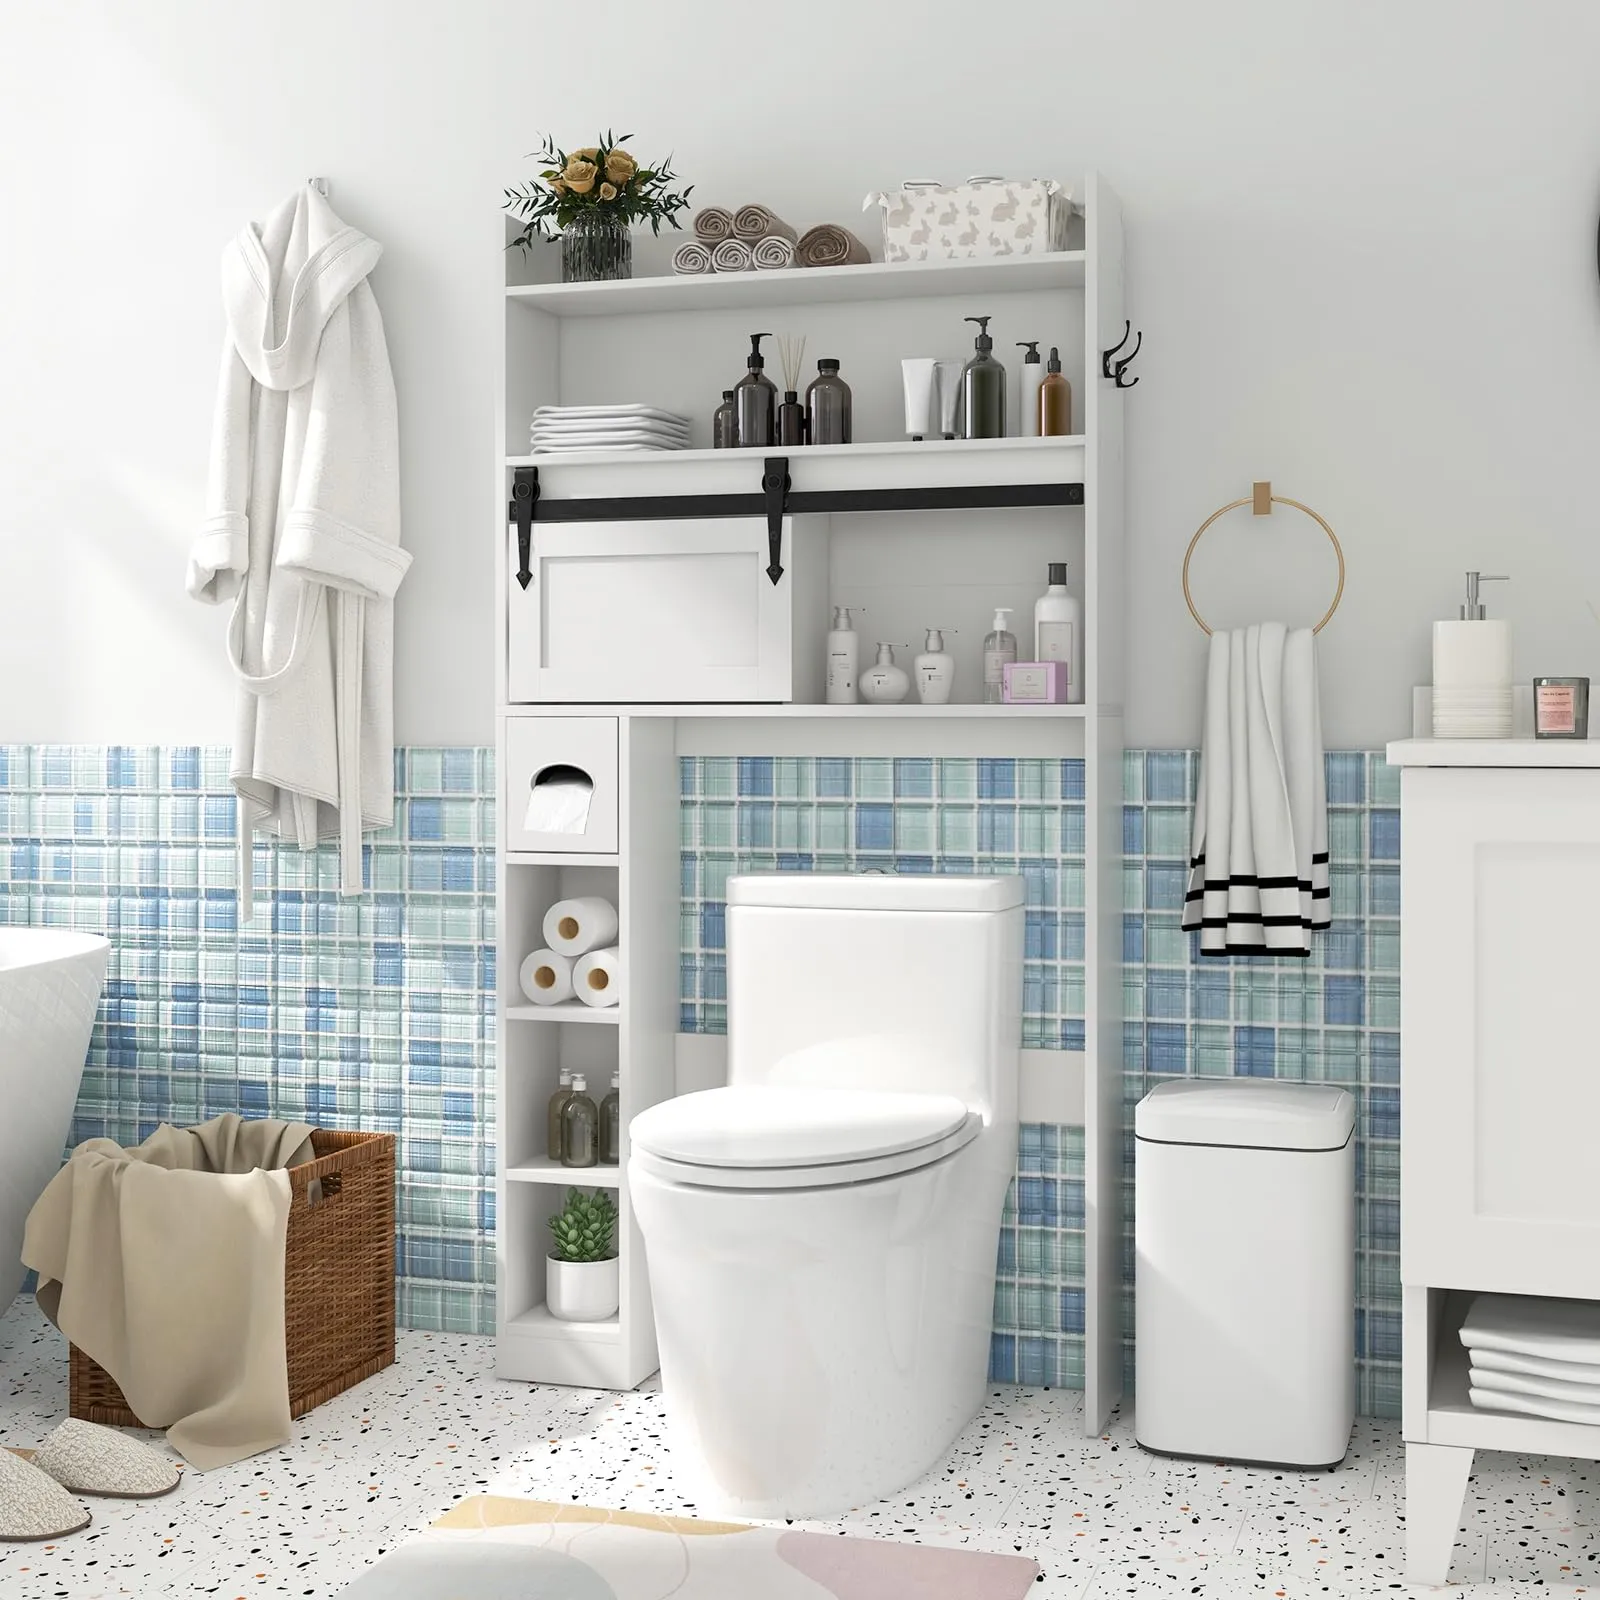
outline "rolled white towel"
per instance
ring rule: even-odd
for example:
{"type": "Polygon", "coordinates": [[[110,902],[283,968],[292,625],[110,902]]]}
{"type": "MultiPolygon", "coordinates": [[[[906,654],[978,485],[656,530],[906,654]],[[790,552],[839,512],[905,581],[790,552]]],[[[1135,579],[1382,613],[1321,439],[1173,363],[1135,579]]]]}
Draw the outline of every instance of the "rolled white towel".
{"type": "Polygon", "coordinates": [[[714,269],[718,272],[728,272],[747,271],[752,269],[752,252],[749,244],[740,239],[728,238],[717,244],[712,254],[714,269]]]}
{"type": "Polygon", "coordinates": [[[764,205],[752,203],[739,207],[732,215],[732,231],[734,236],[752,243],[769,236],[780,236],[794,243],[798,237],[798,232],[764,205]]]}
{"type": "Polygon", "coordinates": [[[680,275],[705,275],[713,272],[712,248],[703,240],[697,238],[684,241],[677,246],[672,255],[671,262],[673,272],[680,275]]]}
{"type": "Polygon", "coordinates": [[[705,207],[695,213],[692,224],[696,236],[708,244],[715,244],[733,236],[733,213],[725,207],[705,207]]]}
{"type": "Polygon", "coordinates": [[[751,248],[752,264],[756,270],[784,269],[794,266],[795,246],[793,239],[775,234],[758,239],[751,248]]]}

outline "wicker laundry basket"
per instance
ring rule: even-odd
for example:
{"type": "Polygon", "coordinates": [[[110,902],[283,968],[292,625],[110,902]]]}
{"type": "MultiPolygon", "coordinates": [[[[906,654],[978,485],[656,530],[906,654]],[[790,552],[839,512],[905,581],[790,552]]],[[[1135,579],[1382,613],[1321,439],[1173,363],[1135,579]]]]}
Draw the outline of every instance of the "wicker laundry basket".
{"type": "MultiPolygon", "coordinates": [[[[298,1417],[393,1363],[395,1356],[395,1135],[314,1130],[311,1137],[316,1160],[288,1169],[292,1193],[287,1229],[285,1269],[285,1319],[291,1416],[298,1417]],[[319,1179],[321,1199],[313,1205],[307,1191],[319,1179]]],[[[70,1351],[70,1416],[112,1426],[143,1427],[114,1380],[75,1345],[70,1351]]]]}

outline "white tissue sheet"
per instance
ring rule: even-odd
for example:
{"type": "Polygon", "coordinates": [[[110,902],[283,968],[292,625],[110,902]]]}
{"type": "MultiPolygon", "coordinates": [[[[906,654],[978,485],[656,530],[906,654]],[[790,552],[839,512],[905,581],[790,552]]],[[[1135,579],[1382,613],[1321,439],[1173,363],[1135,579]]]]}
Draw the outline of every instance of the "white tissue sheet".
{"type": "Polygon", "coordinates": [[[591,951],[580,958],[574,967],[573,980],[577,995],[585,1004],[596,1007],[606,1007],[618,1004],[621,996],[621,960],[619,948],[612,946],[591,951]]]}
{"type": "Polygon", "coordinates": [[[615,905],[601,896],[583,896],[560,900],[550,907],[543,920],[543,932],[546,943],[552,950],[574,958],[616,941],[619,929],[619,920],[615,905]]]}
{"type": "Polygon", "coordinates": [[[525,812],[523,830],[530,833],[581,834],[585,832],[593,794],[592,780],[574,776],[535,781],[525,812]]]}
{"type": "Polygon", "coordinates": [[[522,963],[519,972],[519,980],[523,993],[536,1005],[552,1005],[571,999],[574,994],[574,964],[571,958],[549,949],[540,949],[529,954],[522,963]]]}

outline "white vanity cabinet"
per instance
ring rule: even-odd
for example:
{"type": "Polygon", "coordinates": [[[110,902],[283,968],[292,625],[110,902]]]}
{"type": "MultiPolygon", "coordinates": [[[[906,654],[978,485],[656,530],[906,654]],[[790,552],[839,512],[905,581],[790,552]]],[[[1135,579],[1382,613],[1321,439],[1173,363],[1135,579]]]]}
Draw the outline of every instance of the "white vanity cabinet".
{"type": "Polygon", "coordinates": [[[508,693],[515,703],[810,702],[822,700],[823,652],[819,644],[827,631],[828,529],[826,517],[783,518],[779,581],[769,579],[768,527],[759,516],[634,521],[534,524],[527,588],[513,580],[508,587],[508,693]]]}
{"type": "Polygon", "coordinates": [[[1600,972],[1600,742],[1413,740],[1390,745],[1389,762],[1402,767],[1402,1139],[1403,1429],[1407,1447],[1408,1575],[1413,1582],[1444,1583],[1474,1449],[1600,1457],[1600,1428],[1480,1410],[1468,1399],[1469,1366],[1457,1335],[1473,1295],[1480,1292],[1600,1300],[1600,1186],[1594,1181],[1594,1132],[1600,1125],[1600,1083],[1593,1023],[1600,972]]]}

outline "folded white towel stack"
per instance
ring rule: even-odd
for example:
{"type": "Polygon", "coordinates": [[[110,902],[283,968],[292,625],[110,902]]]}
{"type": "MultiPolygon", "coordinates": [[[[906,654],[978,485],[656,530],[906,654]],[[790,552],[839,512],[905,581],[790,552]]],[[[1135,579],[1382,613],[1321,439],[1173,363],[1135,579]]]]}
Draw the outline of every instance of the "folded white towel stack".
{"type": "Polygon", "coordinates": [[[1574,1422],[1600,1424],[1600,1304],[1588,1301],[1482,1294],[1473,1299],[1459,1333],[1469,1357],[1469,1398],[1476,1407],[1574,1422]]]}
{"type": "Polygon", "coordinates": [[[1201,765],[1183,927],[1200,932],[1201,954],[1309,955],[1312,932],[1329,927],[1331,911],[1325,779],[1313,630],[1288,630],[1282,623],[1263,623],[1239,630],[1217,630],[1211,635],[1201,765]]]}
{"type": "Polygon", "coordinates": [[[643,405],[603,405],[599,406],[541,406],[534,413],[530,427],[530,453],[542,454],[605,449],[646,450],[688,449],[690,442],[690,422],[686,417],[643,405]]]}

